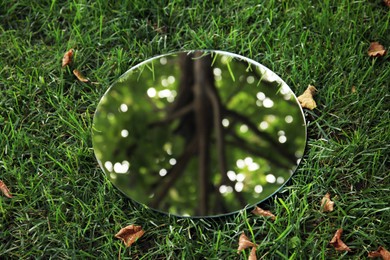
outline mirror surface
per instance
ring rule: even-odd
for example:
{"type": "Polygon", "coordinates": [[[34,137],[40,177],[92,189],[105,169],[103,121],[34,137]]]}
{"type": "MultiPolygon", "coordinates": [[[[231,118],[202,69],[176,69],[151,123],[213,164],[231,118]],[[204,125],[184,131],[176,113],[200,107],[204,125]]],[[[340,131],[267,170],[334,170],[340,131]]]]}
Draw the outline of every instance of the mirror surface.
{"type": "Polygon", "coordinates": [[[293,174],[304,152],[306,141],[306,126],[302,110],[293,92],[277,75],[259,63],[235,54],[218,51],[193,51],[174,53],[160,56],[150,59],[132,68],[119,78],[108,90],[102,98],[96,110],[93,125],[93,147],[100,166],[114,185],[130,198],[155,210],[180,216],[209,217],[233,213],[246,207],[255,205],[275,193],[293,174]]]}

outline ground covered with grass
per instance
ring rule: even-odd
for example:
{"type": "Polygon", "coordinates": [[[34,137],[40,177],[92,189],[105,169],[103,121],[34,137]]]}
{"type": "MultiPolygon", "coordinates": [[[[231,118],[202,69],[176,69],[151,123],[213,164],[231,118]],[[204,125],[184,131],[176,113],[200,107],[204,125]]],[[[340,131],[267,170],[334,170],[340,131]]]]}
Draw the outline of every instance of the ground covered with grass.
{"type": "Polygon", "coordinates": [[[3,0],[0,4],[0,179],[6,183],[13,196],[12,200],[0,195],[0,257],[12,259],[41,258],[158,259],[247,259],[250,250],[237,254],[238,239],[243,231],[257,245],[257,258],[269,259],[365,259],[369,251],[376,250],[380,245],[390,250],[390,183],[388,166],[390,137],[389,98],[390,72],[389,54],[374,59],[366,54],[371,41],[377,41],[390,48],[390,9],[380,1],[260,1],[209,1],[189,3],[180,0],[168,1],[98,1],[21,1],[3,0]],[[245,212],[221,219],[182,219],[161,215],[135,205],[113,186],[98,166],[92,150],[91,129],[94,112],[100,98],[114,80],[132,66],[150,57],[167,52],[193,49],[217,49],[237,53],[260,62],[281,76],[296,93],[302,93],[310,83],[318,88],[317,109],[305,112],[308,120],[308,145],[302,164],[288,185],[275,197],[261,206],[272,211],[278,217],[273,221],[245,212]],[[141,225],[147,233],[128,249],[114,236],[119,229],[130,224],[141,225]],[[68,68],[61,69],[61,57],[70,47],[75,49],[74,66],[98,84],[80,83],[68,68]],[[338,252],[328,243],[338,228],[344,228],[342,239],[351,248],[352,252],[338,252]],[[320,212],[322,198],[328,191],[335,202],[335,211],[325,213],[320,212]]]}

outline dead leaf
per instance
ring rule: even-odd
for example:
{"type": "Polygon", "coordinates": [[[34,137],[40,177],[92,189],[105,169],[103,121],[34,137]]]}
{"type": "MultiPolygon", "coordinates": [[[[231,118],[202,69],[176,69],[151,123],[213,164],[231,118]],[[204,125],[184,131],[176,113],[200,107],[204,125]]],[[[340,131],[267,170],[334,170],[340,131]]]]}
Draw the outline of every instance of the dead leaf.
{"type": "Polygon", "coordinates": [[[380,57],[385,55],[386,51],[383,45],[382,45],[378,42],[371,42],[368,51],[368,55],[371,57],[376,57],[380,56],[380,57]]]}
{"type": "Polygon", "coordinates": [[[317,107],[316,103],[313,98],[317,90],[314,86],[310,85],[309,85],[307,89],[305,90],[303,94],[298,97],[298,100],[303,108],[307,108],[311,110],[312,110],[317,107]]]}
{"type": "Polygon", "coordinates": [[[250,241],[248,237],[246,236],[244,232],[240,235],[239,240],[239,246],[237,250],[238,250],[238,254],[239,253],[243,250],[250,247],[257,247],[257,245],[250,241]]]}
{"type": "Polygon", "coordinates": [[[371,258],[380,257],[385,260],[390,260],[390,252],[386,250],[386,249],[381,246],[375,251],[373,251],[368,253],[368,257],[371,258]]]}
{"type": "Polygon", "coordinates": [[[12,198],[13,197],[10,192],[8,188],[3,181],[0,180],[0,189],[5,196],[9,198],[12,198]]]}
{"type": "Polygon", "coordinates": [[[330,244],[334,246],[337,251],[351,251],[351,250],[341,239],[341,237],[343,230],[341,227],[340,229],[338,229],[330,242],[330,244]]]}
{"type": "Polygon", "coordinates": [[[69,65],[72,61],[72,59],[74,51],[75,50],[71,49],[67,51],[64,55],[62,61],[62,68],[64,68],[64,67],[69,65]]]}
{"type": "Polygon", "coordinates": [[[259,207],[256,206],[254,210],[252,212],[253,214],[266,217],[270,217],[273,220],[275,220],[276,216],[269,211],[268,210],[264,210],[259,207]]]}
{"type": "Polygon", "coordinates": [[[355,86],[352,86],[351,88],[351,92],[354,93],[358,92],[357,91],[355,86]]]}
{"type": "Polygon", "coordinates": [[[248,260],[257,260],[256,253],[256,247],[252,247],[250,254],[248,258],[248,260]]]}
{"type": "Polygon", "coordinates": [[[131,246],[135,241],[141,237],[142,237],[145,232],[142,228],[141,226],[131,225],[130,225],[121,229],[115,236],[117,238],[122,240],[126,246],[127,247],[131,246]]]}
{"type": "Polygon", "coordinates": [[[390,7],[390,0],[383,0],[383,1],[386,6],[390,7]]]}
{"type": "Polygon", "coordinates": [[[322,198],[321,203],[322,208],[323,206],[322,211],[325,212],[330,212],[334,210],[334,202],[330,199],[330,195],[329,193],[325,193],[327,194],[322,198]]]}
{"type": "Polygon", "coordinates": [[[73,74],[76,76],[79,81],[86,83],[90,82],[90,80],[84,77],[79,70],[75,69],[74,71],[73,69],[73,74]]]}

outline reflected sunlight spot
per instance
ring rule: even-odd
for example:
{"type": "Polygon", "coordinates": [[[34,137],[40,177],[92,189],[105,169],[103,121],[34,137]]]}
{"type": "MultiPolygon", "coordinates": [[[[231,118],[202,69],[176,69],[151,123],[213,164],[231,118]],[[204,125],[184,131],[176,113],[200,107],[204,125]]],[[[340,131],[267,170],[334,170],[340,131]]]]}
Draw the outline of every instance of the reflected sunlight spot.
{"type": "Polygon", "coordinates": [[[121,104],[120,106],[120,110],[123,112],[127,112],[128,110],[128,106],[125,104],[121,104]]]}
{"type": "Polygon", "coordinates": [[[248,126],[244,124],[240,126],[240,132],[245,133],[248,131],[248,126]]]}
{"type": "Polygon", "coordinates": [[[166,152],[168,155],[172,155],[172,144],[170,143],[165,143],[163,147],[163,148],[166,152]]]}
{"type": "Polygon", "coordinates": [[[160,58],[160,63],[163,65],[167,64],[167,59],[165,57],[161,57],[163,58],[160,58]]]}
{"type": "Polygon", "coordinates": [[[286,134],[285,133],[283,130],[279,130],[281,131],[278,131],[277,135],[278,133],[278,136],[282,136],[286,134]]]}
{"type": "Polygon", "coordinates": [[[252,164],[253,163],[253,159],[250,157],[246,157],[244,160],[245,164],[248,165],[252,164]]]}
{"type": "Polygon", "coordinates": [[[161,85],[165,87],[167,87],[169,84],[167,79],[162,79],[161,81],[161,85]]]}
{"type": "Polygon", "coordinates": [[[225,55],[221,57],[221,61],[223,64],[227,64],[229,61],[229,57],[225,55]]]}
{"type": "Polygon", "coordinates": [[[264,130],[268,128],[269,126],[268,122],[264,121],[262,121],[259,125],[260,129],[264,130]]]}
{"type": "Polygon", "coordinates": [[[236,173],[233,171],[228,171],[227,174],[228,178],[232,181],[235,181],[236,179],[236,173]]]}
{"type": "Polygon", "coordinates": [[[158,92],[158,97],[161,98],[166,98],[172,95],[171,90],[167,89],[165,89],[158,92]]]}
{"type": "Polygon", "coordinates": [[[295,153],[295,157],[299,158],[303,156],[303,152],[301,151],[296,151],[295,153]]]}
{"type": "Polygon", "coordinates": [[[221,76],[222,72],[223,71],[219,68],[214,68],[213,70],[213,74],[216,76],[221,76]]]}
{"type": "Polygon", "coordinates": [[[175,165],[177,161],[176,160],[175,158],[171,158],[169,161],[169,164],[174,165],[175,165]]]}
{"type": "Polygon", "coordinates": [[[293,121],[293,117],[291,115],[287,115],[285,118],[285,122],[288,123],[292,123],[293,121]]]}
{"type": "Polygon", "coordinates": [[[107,117],[109,121],[114,121],[115,119],[115,115],[113,113],[109,113],[108,112],[107,117]]]}
{"type": "Polygon", "coordinates": [[[276,74],[271,71],[267,70],[265,74],[267,74],[264,77],[266,80],[267,81],[271,82],[276,81],[280,80],[279,79],[279,78],[276,74]]]}
{"type": "Polygon", "coordinates": [[[244,160],[240,159],[238,160],[237,160],[236,164],[238,168],[243,169],[245,166],[245,164],[244,160]]]}
{"type": "Polygon", "coordinates": [[[129,135],[129,131],[125,129],[124,128],[121,132],[121,136],[125,138],[126,137],[129,135]]]}
{"type": "Polygon", "coordinates": [[[151,98],[155,97],[157,93],[155,88],[149,88],[147,91],[147,95],[151,98]]]}
{"type": "Polygon", "coordinates": [[[237,182],[235,185],[235,187],[234,187],[237,192],[241,192],[243,190],[244,186],[245,185],[241,182],[237,182]]]}
{"type": "Polygon", "coordinates": [[[263,100],[263,106],[267,108],[269,108],[273,107],[274,103],[270,98],[267,98],[263,100]]]}
{"type": "Polygon", "coordinates": [[[248,170],[251,171],[255,171],[259,169],[260,167],[260,165],[255,162],[254,162],[249,165],[248,166],[248,170]]]}
{"type": "MultiPolygon", "coordinates": [[[[301,158],[300,158],[298,159],[297,160],[297,164],[298,166],[301,161],[301,158]]],[[[302,156],[302,155],[301,154],[301,156],[302,156]]]]}
{"type": "Polygon", "coordinates": [[[256,95],[257,98],[261,101],[263,101],[266,97],[264,93],[262,92],[258,92],[256,95]]]}
{"type": "Polygon", "coordinates": [[[266,116],[265,115],[265,120],[271,123],[275,121],[276,120],[276,116],[274,115],[270,114],[266,116]]]}
{"type": "Polygon", "coordinates": [[[284,99],[286,100],[290,100],[292,96],[291,94],[285,94],[287,95],[283,95],[284,99]]]}
{"type": "Polygon", "coordinates": [[[166,169],[162,169],[159,171],[159,175],[163,177],[164,176],[167,174],[167,170],[166,169]]]}
{"type": "Polygon", "coordinates": [[[260,185],[256,185],[254,189],[256,193],[261,193],[263,191],[263,187],[260,185]]]}
{"type": "Polygon", "coordinates": [[[281,143],[285,143],[287,141],[287,137],[283,135],[281,136],[279,136],[278,141],[281,143]]]}
{"type": "Polygon", "coordinates": [[[118,177],[117,176],[115,173],[110,173],[110,178],[114,180],[118,177]]]}
{"type": "Polygon", "coordinates": [[[237,173],[236,180],[239,182],[243,182],[245,178],[245,175],[243,173],[239,173],[238,175],[237,173]]]}
{"type": "Polygon", "coordinates": [[[256,104],[258,107],[262,107],[263,104],[261,100],[256,100],[256,104]]]}
{"type": "Polygon", "coordinates": [[[222,124],[224,127],[228,127],[230,122],[229,121],[229,120],[225,118],[222,120],[222,124]]]}
{"type": "Polygon", "coordinates": [[[173,84],[175,81],[175,77],[173,76],[169,76],[168,79],[167,78],[169,84],[173,84]]]}
{"type": "Polygon", "coordinates": [[[129,168],[129,163],[126,161],[122,162],[124,163],[120,163],[118,162],[114,164],[114,172],[119,173],[127,173],[127,172],[129,168]]]}
{"type": "Polygon", "coordinates": [[[283,85],[280,89],[280,93],[284,95],[289,94],[290,93],[290,89],[285,85],[283,85]]]}
{"type": "Polygon", "coordinates": [[[276,179],[276,178],[273,174],[270,174],[266,175],[266,181],[269,183],[275,183],[276,179]]]}
{"type": "Polygon", "coordinates": [[[104,164],[105,168],[110,172],[113,170],[113,166],[111,162],[110,161],[106,161],[104,164]]]}
{"type": "Polygon", "coordinates": [[[226,193],[227,191],[227,186],[225,185],[221,185],[219,188],[219,192],[222,194],[226,193]]]}
{"type": "Polygon", "coordinates": [[[276,181],[278,184],[283,184],[285,180],[284,179],[283,177],[278,177],[276,181]]]}
{"type": "Polygon", "coordinates": [[[246,82],[250,84],[254,83],[255,79],[253,76],[248,76],[246,80],[248,81],[246,82]]]}

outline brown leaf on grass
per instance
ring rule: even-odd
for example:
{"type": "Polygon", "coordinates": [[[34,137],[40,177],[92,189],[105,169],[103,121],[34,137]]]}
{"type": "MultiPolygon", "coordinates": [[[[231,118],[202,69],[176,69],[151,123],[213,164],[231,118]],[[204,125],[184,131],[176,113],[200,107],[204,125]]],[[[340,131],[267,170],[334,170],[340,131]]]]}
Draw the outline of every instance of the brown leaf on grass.
{"type": "Polygon", "coordinates": [[[257,260],[256,253],[256,247],[252,247],[250,254],[248,258],[248,260],[257,260]]]}
{"type": "Polygon", "coordinates": [[[351,251],[351,250],[341,239],[341,237],[343,230],[341,227],[340,229],[338,229],[330,242],[330,244],[334,246],[337,251],[351,251]]]}
{"type": "Polygon", "coordinates": [[[390,0],[383,0],[383,1],[386,6],[390,7],[390,0]]]}
{"type": "Polygon", "coordinates": [[[354,86],[351,87],[351,92],[354,93],[358,92],[357,91],[356,87],[354,86]]]}
{"type": "Polygon", "coordinates": [[[5,196],[9,198],[12,198],[12,194],[10,192],[8,188],[3,181],[0,180],[0,189],[5,196]]]}
{"type": "Polygon", "coordinates": [[[68,50],[64,55],[62,61],[62,68],[63,68],[69,65],[72,61],[74,50],[72,49],[68,50]]]}
{"type": "Polygon", "coordinates": [[[381,257],[384,260],[390,260],[390,252],[386,250],[386,249],[381,246],[375,251],[369,252],[368,255],[369,258],[381,257]]]}
{"type": "Polygon", "coordinates": [[[244,232],[240,235],[239,240],[238,253],[239,253],[243,250],[250,247],[257,247],[257,245],[250,241],[248,237],[246,236],[244,232]]]}
{"type": "Polygon", "coordinates": [[[131,225],[130,225],[121,229],[115,236],[117,238],[122,240],[126,246],[127,247],[131,246],[135,241],[141,237],[142,237],[145,232],[142,228],[141,226],[131,225]]]}
{"type": "Polygon", "coordinates": [[[90,80],[84,77],[79,70],[75,69],[74,71],[73,69],[73,74],[76,76],[79,81],[86,83],[90,82],[90,80]]]}
{"type": "Polygon", "coordinates": [[[321,203],[322,208],[323,206],[322,211],[325,212],[330,212],[334,210],[334,202],[330,199],[330,195],[329,193],[325,193],[327,194],[322,198],[321,203]]]}
{"type": "Polygon", "coordinates": [[[261,208],[256,206],[252,212],[254,214],[260,216],[269,217],[272,219],[270,220],[275,220],[276,216],[270,212],[271,211],[261,209],[261,208]]]}
{"type": "Polygon", "coordinates": [[[368,55],[371,57],[375,57],[379,56],[380,57],[385,55],[386,51],[383,45],[382,45],[378,42],[371,42],[368,51],[368,55]]]}
{"type": "Polygon", "coordinates": [[[307,89],[305,90],[303,94],[298,97],[298,100],[303,108],[307,108],[311,110],[312,110],[317,107],[316,103],[313,98],[317,90],[314,86],[310,85],[309,85],[307,89]]]}

